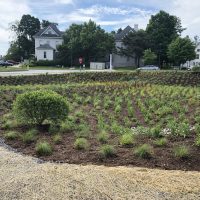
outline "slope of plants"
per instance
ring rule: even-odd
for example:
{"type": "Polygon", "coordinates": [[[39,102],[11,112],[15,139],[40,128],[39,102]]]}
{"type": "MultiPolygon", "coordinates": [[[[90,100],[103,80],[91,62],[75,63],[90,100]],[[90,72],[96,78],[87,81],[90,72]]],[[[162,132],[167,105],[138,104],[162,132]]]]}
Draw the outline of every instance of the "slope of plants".
{"type": "Polygon", "coordinates": [[[139,71],[135,71],[133,72],[100,72],[70,73],[58,75],[51,75],[45,74],[47,75],[27,76],[22,76],[0,77],[0,85],[22,85],[29,84],[33,85],[42,84],[61,84],[72,83],[93,82],[107,82],[114,81],[112,82],[118,81],[122,82],[127,81],[142,81],[155,84],[161,84],[187,86],[200,86],[200,72],[176,71],[155,71],[151,72],[139,71]]]}
{"type": "Polygon", "coordinates": [[[90,163],[112,165],[129,165],[136,166],[155,167],[167,169],[200,170],[200,152],[200,87],[185,87],[177,86],[157,85],[144,82],[132,82],[99,82],[62,85],[54,85],[16,86],[1,86],[0,91],[0,111],[2,116],[0,133],[2,138],[4,138],[6,143],[24,153],[39,157],[45,160],[51,160],[60,162],[77,163],[90,163]],[[36,127],[31,127],[26,124],[19,124],[11,113],[12,104],[18,94],[24,93],[28,90],[39,90],[37,89],[53,90],[66,98],[69,103],[69,113],[68,117],[61,125],[51,124],[49,130],[37,130],[36,127]]]}

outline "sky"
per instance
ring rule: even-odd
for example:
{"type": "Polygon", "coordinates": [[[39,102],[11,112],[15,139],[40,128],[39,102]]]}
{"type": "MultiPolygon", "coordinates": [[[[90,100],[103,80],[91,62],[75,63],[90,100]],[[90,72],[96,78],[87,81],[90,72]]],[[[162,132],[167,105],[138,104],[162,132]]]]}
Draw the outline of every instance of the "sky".
{"type": "Polygon", "coordinates": [[[0,0],[0,55],[5,55],[9,47],[9,42],[13,40],[13,36],[9,29],[9,25],[14,22],[21,19],[23,14],[30,14],[42,20],[43,19],[55,22],[59,24],[59,29],[63,31],[67,29],[72,23],[82,23],[91,19],[107,31],[117,30],[119,27],[123,28],[129,25],[134,27],[134,24],[138,24],[140,28],[145,29],[151,16],[156,14],[161,10],[163,10],[177,16],[181,19],[183,27],[188,29],[183,34],[183,36],[188,35],[192,38],[196,35],[200,36],[200,16],[199,12],[200,6],[200,0],[128,0],[0,0]]]}

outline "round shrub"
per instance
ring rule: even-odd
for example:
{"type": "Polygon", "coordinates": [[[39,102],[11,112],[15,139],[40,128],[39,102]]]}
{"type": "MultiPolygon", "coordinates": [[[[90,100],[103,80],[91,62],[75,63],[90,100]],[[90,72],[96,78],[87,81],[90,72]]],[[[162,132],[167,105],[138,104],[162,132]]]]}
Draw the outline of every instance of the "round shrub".
{"type": "Polygon", "coordinates": [[[42,125],[45,120],[56,123],[65,120],[68,114],[68,109],[69,111],[67,100],[66,102],[65,98],[55,92],[51,91],[47,91],[40,90],[36,91],[33,91],[24,93],[17,96],[16,100],[13,105],[13,108],[14,114],[18,121],[25,123],[31,124],[42,125]]]}

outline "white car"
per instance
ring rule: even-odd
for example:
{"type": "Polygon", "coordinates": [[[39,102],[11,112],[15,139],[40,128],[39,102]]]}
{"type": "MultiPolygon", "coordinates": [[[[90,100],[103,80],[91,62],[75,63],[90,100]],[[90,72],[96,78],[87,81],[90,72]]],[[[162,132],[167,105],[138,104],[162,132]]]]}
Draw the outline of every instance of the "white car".
{"type": "Polygon", "coordinates": [[[138,69],[143,70],[160,70],[160,68],[154,65],[146,65],[146,66],[138,68],[138,69]]]}

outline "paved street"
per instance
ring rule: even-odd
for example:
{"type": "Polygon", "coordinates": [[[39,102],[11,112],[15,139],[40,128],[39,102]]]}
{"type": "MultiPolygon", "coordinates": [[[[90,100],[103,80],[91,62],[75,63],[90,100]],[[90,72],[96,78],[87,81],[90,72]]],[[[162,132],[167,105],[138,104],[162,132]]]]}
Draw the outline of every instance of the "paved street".
{"type": "Polygon", "coordinates": [[[110,72],[110,70],[80,70],[82,71],[78,70],[30,70],[28,71],[21,71],[5,72],[0,72],[0,76],[18,76],[22,75],[25,76],[32,75],[47,74],[45,73],[52,74],[62,74],[66,73],[79,72],[96,72],[94,71],[103,72],[110,72]]]}

